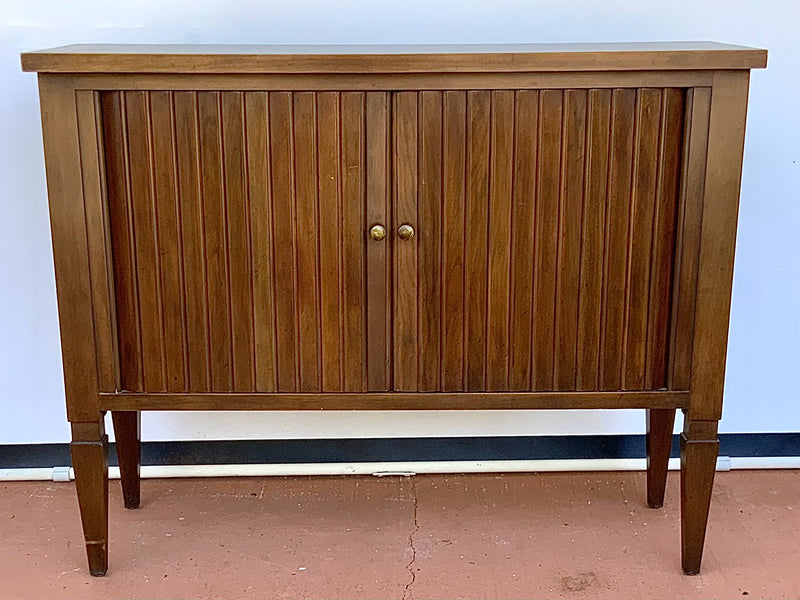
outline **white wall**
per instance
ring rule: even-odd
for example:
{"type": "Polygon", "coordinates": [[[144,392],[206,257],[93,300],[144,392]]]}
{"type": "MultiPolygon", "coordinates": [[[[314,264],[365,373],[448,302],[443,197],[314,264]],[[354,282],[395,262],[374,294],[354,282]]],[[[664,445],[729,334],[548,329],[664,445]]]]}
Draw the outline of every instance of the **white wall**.
{"type": "MultiPolygon", "coordinates": [[[[278,43],[370,43],[715,40],[769,48],[769,69],[753,72],[735,275],[723,432],[800,431],[800,315],[800,108],[800,4],[789,0],[668,1],[623,0],[527,1],[340,0],[336,2],[306,0],[250,2],[227,0],[130,0],[118,3],[110,0],[5,0],[0,3],[0,359],[0,443],[67,442],[55,298],[35,76],[19,72],[20,51],[79,42],[278,43]]],[[[558,433],[637,433],[644,429],[641,412],[596,411],[575,413],[310,413],[250,414],[157,413],[145,416],[145,439],[176,439],[404,436],[558,433]]]]}

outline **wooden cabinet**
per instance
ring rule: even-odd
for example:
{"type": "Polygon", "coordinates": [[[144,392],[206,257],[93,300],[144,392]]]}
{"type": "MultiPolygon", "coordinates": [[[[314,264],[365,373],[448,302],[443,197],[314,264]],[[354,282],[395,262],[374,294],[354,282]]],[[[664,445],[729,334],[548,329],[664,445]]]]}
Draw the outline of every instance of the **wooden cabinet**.
{"type": "Polygon", "coordinates": [[[107,474],[103,413],[113,411],[126,506],[139,505],[139,410],[332,409],[644,408],[648,411],[648,503],[661,506],[675,409],[686,411],[682,448],[683,569],[698,572],[717,450],[749,68],[765,66],[766,51],[711,43],[458,47],[223,47],[75,46],[24,54],[23,67],[39,75],[68,408],[79,497],[92,574],[104,574],[107,566],[107,474]]]}

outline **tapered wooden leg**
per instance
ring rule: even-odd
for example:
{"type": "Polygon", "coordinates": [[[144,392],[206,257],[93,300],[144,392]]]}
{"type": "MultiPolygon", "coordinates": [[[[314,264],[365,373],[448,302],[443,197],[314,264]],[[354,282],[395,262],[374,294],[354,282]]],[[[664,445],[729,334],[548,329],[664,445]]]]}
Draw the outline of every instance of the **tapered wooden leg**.
{"type": "Polygon", "coordinates": [[[93,422],[72,423],[72,442],[70,446],[73,466],[75,473],[76,486],[85,540],[90,573],[94,576],[104,576],[107,570],[108,555],[108,438],[105,433],[103,419],[93,422]]]}
{"type": "Polygon", "coordinates": [[[717,421],[686,421],[684,425],[684,431],[681,436],[681,513],[682,555],[683,570],[688,575],[699,574],[719,446],[717,435],[717,421]]]}
{"type": "Polygon", "coordinates": [[[647,458],[647,503],[652,508],[659,508],[663,506],[669,461],[672,442],[672,437],[675,415],[675,409],[648,409],[646,418],[647,424],[646,438],[647,458]]]}
{"type": "Polygon", "coordinates": [[[116,451],[119,464],[124,503],[125,508],[132,509],[138,508],[140,501],[140,467],[141,445],[140,439],[141,420],[139,411],[112,411],[112,418],[115,436],[116,451]]]}

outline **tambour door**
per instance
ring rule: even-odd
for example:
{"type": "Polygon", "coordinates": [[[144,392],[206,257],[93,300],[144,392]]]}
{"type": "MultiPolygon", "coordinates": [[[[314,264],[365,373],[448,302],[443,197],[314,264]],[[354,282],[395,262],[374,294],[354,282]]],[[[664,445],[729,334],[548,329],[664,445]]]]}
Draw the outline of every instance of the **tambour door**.
{"type": "Polygon", "coordinates": [[[405,223],[414,229],[413,238],[393,241],[393,346],[394,390],[441,391],[653,390],[665,387],[676,216],[683,142],[685,89],[558,89],[546,90],[450,91],[399,92],[393,96],[392,117],[393,216],[395,229],[405,223]]]}
{"type": "Polygon", "coordinates": [[[370,222],[386,222],[388,103],[387,94],[355,92],[114,91],[100,93],[119,361],[119,386],[124,390],[148,392],[356,392],[389,389],[387,244],[367,242],[370,222]]]}

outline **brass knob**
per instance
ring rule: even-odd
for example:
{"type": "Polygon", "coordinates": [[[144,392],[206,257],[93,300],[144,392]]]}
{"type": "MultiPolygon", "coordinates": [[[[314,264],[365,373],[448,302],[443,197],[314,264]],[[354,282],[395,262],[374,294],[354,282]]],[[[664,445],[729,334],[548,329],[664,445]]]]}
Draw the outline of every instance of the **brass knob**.
{"type": "Polygon", "coordinates": [[[370,237],[375,241],[381,241],[386,237],[387,233],[386,229],[380,224],[376,224],[371,227],[369,231],[370,237]]]}
{"type": "Polygon", "coordinates": [[[415,233],[414,229],[411,225],[407,224],[403,224],[398,228],[397,233],[398,237],[402,240],[410,240],[414,237],[415,233]]]}

